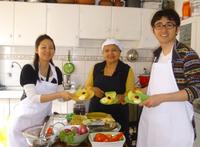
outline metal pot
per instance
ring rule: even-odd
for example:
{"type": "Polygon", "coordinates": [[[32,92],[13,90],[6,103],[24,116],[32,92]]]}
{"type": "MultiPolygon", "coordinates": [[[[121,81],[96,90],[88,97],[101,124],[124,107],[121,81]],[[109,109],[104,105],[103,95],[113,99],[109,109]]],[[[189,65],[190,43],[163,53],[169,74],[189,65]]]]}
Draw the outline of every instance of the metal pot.
{"type": "Polygon", "coordinates": [[[138,56],[138,52],[134,49],[130,49],[127,53],[127,56],[126,57],[129,62],[133,62],[137,60],[139,55],[138,56]]]}

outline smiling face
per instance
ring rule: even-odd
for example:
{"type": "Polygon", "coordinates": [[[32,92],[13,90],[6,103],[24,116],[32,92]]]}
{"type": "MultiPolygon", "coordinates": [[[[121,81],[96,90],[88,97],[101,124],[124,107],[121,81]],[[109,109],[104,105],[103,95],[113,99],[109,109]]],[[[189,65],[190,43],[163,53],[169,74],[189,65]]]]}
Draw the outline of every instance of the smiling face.
{"type": "Polygon", "coordinates": [[[106,62],[110,63],[114,63],[118,61],[120,56],[121,51],[119,49],[116,45],[112,44],[108,45],[105,45],[103,49],[103,56],[106,62]]]}
{"type": "Polygon", "coordinates": [[[173,20],[169,20],[169,19],[165,17],[161,17],[161,19],[155,22],[153,27],[153,31],[156,38],[157,38],[161,45],[164,44],[169,44],[173,43],[176,39],[176,36],[178,32],[179,28],[180,27],[177,27],[175,22],[173,20]]]}
{"type": "Polygon", "coordinates": [[[36,53],[38,54],[39,58],[40,61],[49,62],[53,57],[55,53],[55,49],[52,41],[48,39],[45,39],[41,41],[39,45],[36,49],[36,53]]]}

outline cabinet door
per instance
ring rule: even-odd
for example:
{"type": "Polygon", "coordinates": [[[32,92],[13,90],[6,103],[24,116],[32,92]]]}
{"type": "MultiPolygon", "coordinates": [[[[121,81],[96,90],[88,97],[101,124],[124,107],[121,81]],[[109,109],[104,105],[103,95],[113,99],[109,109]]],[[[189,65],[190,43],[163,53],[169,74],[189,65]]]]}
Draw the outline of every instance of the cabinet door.
{"type": "Polygon", "coordinates": [[[0,26],[0,44],[3,45],[12,45],[13,39],[13,29],[14,13],[14,4],[11,2],[0,2],[0,21],[1,19],[0,26]]]}
{"type": "Polygon", "coordinates": [[[155,10],[151,9],[144,9],[140,10],[142,11],[142,20],[141,35],[140,46],[138,47],[145,48],[150,48],[158,46],[158,42],[153,33],[151,25],[151,20],[155,12],[155,10]]]}
{"type": "Polygon", "coordinates": [[[14,44],[17,45],[34,45],[36,38],[40,35],[45,33],[46,31],[46,4],[42,3],[32,3],[16,2],[15,5],[15,13],[14,32],[14,44]]]}
{"type": "Polygon", "coordinates": [[[141,32],[141,10],[136,8],[131,8],[117,7],[113,7],[112,10],[112,37],[113,37],[120,40],[140,40],[141,32]]]}
{"type": "Polygon", "coordinates": [[[79,20],[79,7],[78,5],[74,5],[52,4],[48,4],[47,7],[47,34],[48,34],[54,39],[56,46],[78,46],[78,42],[79,20]]]}
{"type": "Polygon", "coordinates": [[[111,7],[101,6],[91,6],[81,5],[80,8],[80,38],[87,39],[105,39],[109,37],[110,37],[111,18],[111,7]]]}

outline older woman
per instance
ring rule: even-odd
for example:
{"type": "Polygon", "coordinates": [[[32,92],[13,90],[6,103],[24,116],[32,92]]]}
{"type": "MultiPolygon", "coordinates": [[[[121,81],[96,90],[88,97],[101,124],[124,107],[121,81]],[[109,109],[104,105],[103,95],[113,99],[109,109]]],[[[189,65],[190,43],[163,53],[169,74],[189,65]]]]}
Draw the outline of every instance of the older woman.
{"type": "Polygon", "coordinates": [[[104,61],[96,64],[93,68],[89,74],[89,75],[88,79],[86,83],[86,87],[93,87],[95,94],[94,98],[92,98],[89,107],[89,111],[92,112],[103,112],[111,114],[116,121],[120,123],[122,127],[122,132],[123,130],[127,136],[128,130],[128,125],[129,109],[127,104],[124,105],[122,104],[104,105],[100,103],[100,98],[102,98],[103,97],[105,92],[111,91],[115,91],[118,95],[118,99],[123,99],[124,94],[128,91],[132,89],[134,89],[134,74],[131,68],[126,64],[121,61],[120,58],[121,51],[123,50],[122,44],[118,41],[114,39],[107,39],[102,45],[102,52],[104,59],[104,61]]]}
{"type": "Polygon", "coordinates": [[[157,11],[151,21],[151,25],[155,36],[159,42],[160,46],[154,53],[155,58],[152,67],[150,79],[148,87],[146,92],[150,97],[145,101],[143,103],[144,108],[142,112],[139,124],[139,132],[138,136],[137,147],[192,147],[194,139],[194,133],[192,123],[193,113],[193,109],[191,103],[194,99],[200,97],[200,60],[196,52],[192,49],[188,47],[180,42],[176,40],[176,36],[179,30],[180,22],[180,18],[176,11],[169,9],[157,11]]]}

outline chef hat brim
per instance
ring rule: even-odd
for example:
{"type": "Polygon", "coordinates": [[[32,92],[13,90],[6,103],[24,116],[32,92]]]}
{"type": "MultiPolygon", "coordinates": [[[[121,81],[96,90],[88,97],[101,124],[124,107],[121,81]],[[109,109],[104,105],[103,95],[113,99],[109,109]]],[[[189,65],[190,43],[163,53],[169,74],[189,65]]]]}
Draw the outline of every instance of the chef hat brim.
{"type": "Polygon", "coordinates": [[[102,51],[103,51],[104,46],[108,45],[112,45],[112,44],[116,45],[119,49],[121,52],[123,50],[123,46],[118,40],[114,39],[106,39],[103,43],[101,47],[102,51]]]}

